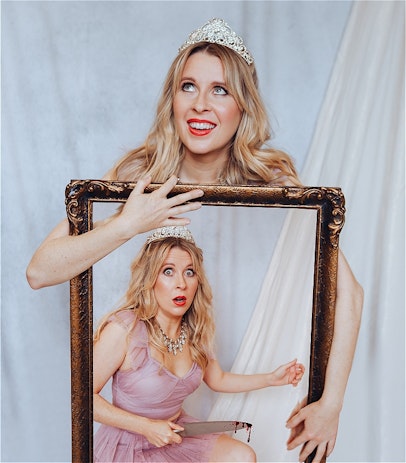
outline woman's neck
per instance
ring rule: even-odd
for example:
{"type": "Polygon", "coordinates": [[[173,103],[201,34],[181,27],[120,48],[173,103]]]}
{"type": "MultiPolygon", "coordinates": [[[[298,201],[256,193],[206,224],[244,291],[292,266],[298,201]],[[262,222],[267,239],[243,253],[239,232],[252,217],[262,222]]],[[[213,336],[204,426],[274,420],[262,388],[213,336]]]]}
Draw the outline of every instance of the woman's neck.
{"type": "Polygon", "coordinates": [[[176,338],[179,334],[180,329],[182,321],[182,317],[176,318],[168,318],[163,316],[157,315],[155,320],[159,323],[158,324],[165,334],[170,338],[176,338]]]}
{"type": "Polygon", "coordinates": [[[178,173],[179,180],[181,183],[202,184],[215,184],[220,182],[220,177],[225,165],[225,160],[217,158],[213,160],[204,159],[203,155],[194,157],[190,156],[186,156],[182,163],[182,164],[178,173]]]}

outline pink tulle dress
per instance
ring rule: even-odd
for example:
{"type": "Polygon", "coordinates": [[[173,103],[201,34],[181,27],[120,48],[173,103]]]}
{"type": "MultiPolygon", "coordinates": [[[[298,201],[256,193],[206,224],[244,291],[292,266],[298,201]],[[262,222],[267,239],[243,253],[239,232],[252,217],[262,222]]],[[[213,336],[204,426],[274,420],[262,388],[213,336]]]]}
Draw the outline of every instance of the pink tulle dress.
{"type": "MultiPolygon", "coordinates": [[[[132,368],[125,371],[117,371],[113,377],[112,390],[112,400],[114,405],[139,415],[153,419],[167,419],[175,415],[181,408],[184,400],[189,395],[200,385],[202,378],[202,371],[195,362],[187,374],[180,378],[161,366],[159,362],[151,357],[148,342],[148,334],[144,322],[138,321],[130,333],[128,350],[132,364],[132,368]]],[[[158,448],[149,443],[143,435],[130,432],[117,428],[105,425],[101,425],[94,437],[94,462],[178,462],[207,462],[209,456],[219,434],[210,434],[193,437],[184,437],[181,444],[173,444],[158,448]]],[[[118,312],[109,321],[119,323],[128,329],[133,324],[135,315],[131,310],[118,312]]],[[[183,413],[176,422],[180,424],[197,420],[183,413]]]]}

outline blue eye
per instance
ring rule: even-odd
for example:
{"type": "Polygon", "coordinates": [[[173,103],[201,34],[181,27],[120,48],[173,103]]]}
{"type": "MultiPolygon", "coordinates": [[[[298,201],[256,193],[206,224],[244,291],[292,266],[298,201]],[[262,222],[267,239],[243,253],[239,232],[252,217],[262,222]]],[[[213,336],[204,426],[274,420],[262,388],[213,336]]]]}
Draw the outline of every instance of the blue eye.
{"type": "Polygon", "coordinates": [[[187,269],[185,272],[186,276],[191,277],[195,276],[195,273],[193,269],[187,269]]]}
{"type": "Polygon", "coordinates": [[[194,84],[189,82],[185,82],[184,84],[183,82],[181,89],[186,92],[193,92],[195,90],[195,86],[194,84]]]}
{"type": "Polygon", "coordinates": [[[220,86],[216,86],[215,88],[214,86],[214,93],[218,95],[226,95],[228,94],[227,90],[220,86]]]}
{"type": "Polygon", "coordinates": [[[166,268],[163,270],[163,274],[169,276],[170,276],[174,273],[173,272],[172,268],[166,268]]]}

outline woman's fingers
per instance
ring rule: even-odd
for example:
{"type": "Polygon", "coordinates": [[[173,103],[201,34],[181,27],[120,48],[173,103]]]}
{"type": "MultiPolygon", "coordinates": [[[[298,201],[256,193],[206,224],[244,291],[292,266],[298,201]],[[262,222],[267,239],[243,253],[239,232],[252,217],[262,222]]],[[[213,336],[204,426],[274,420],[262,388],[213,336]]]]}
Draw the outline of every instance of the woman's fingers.
{"type": "MultiPolygon", "coordinates": [[[[175,195],[168,199],[169,208],[180,205],[197,198],[203,196],[204,192],[200,189],[194,189],[194,190],[176,195],[175,195]]],[[[156,192],[156,193],[163,197],[167,197],[169,193],[173,190],[177,183],[177,179],[175,176],[171,176],[156,192]]]]}
{"type": "Polygon", "coordinates": [[[164,197],[166,197],[169,193],[176,185],[178,181],[177,177],[173,175],[156,190],[158,193],[164,197]]]}
{"type": "Polygon", "coordinates": [[[205,193],[199,189],[176,195],[169,198],[167,196],[173,189],[177,182],[177,178],[173,176],[151,193],[145,193],[145,189],[151,182],[151,177],[145,177],[140,179],[131,193],[118,218],[118,223],[120,228],[120,232],[124,232],[130,238],[138,234],[163,226],[173,226],[188,225],[191,220],[181,215],[199,209],[202,205],[199,201],[191,201],[201,196],[205,193]]]}
{"type": "MultiPolygon", "coordinates": [[[[196,189],[167,198],[168,194],[173,190],[177,183],[177,176],[171,176],[170,178],[151,194],[163,199],[167,202],[167,206],[173,216],[198,209],[202,206],[199,202],[187,203],[204,195],[204,192],[200,189],[196,189]]],[[[151,182],[151,177],[144,177],[137,183],[135,188],[136,194],[143,194],[145,189],[151,182]]]]}
{"type": "MultiPolygon", "coordinates": [[[[203,191],[199,189],[195,189],[188,192],[182,193],[175,195],[170,198],[168,198],[168,203],[170,207],[174,207],[179,205],[183,205],[191,201],[204,195],[203,191]]],[[[194,203],[190,203],[190,205],[192,204],[194,203]]]]}
{"type": "Polygon", "coordinates": [[[182,412],[182,410],[181,408],[178,412],[168,419],[168,421],[174,422],[175,421],[178,419],[182,412]]]}
{"type": "Polygon", "coordinates": [[[196,210],[201,208],[202,204],[199,202],[192,202],[190,203],[182,204],[171,207],[168,211],[170,213],[169,218],[173,218],[174,216],[178,216],[182,214],[196,210]]]}
{"type": "Polygon", "coordinates": [[[145,176],[147,177],[143,177],[137,181],[136,185],[134,189],[134,190],[136,194],[140,194],[144,193],[145,188],[150,184],[152,180],[151,176],[145,176]]]}

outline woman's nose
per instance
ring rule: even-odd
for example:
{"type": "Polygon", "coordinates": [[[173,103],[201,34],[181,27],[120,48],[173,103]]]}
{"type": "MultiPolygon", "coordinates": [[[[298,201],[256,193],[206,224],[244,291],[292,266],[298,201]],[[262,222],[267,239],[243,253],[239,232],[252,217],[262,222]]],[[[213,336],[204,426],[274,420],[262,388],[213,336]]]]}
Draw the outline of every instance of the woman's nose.
{"type": "Polygon", "coordinates": [[[202,112],[206,111],[210,109],[210,107],[208,99],[204,92],[199,92],[194,102],[194,109],[198,112],[202,112]]]}
{"type": "Polygon", "coordinates": [[[183,275],[178,275],[177,278],[177,287],[180,288],[185,288],[186,286],[186,281],[183,275]]]}

